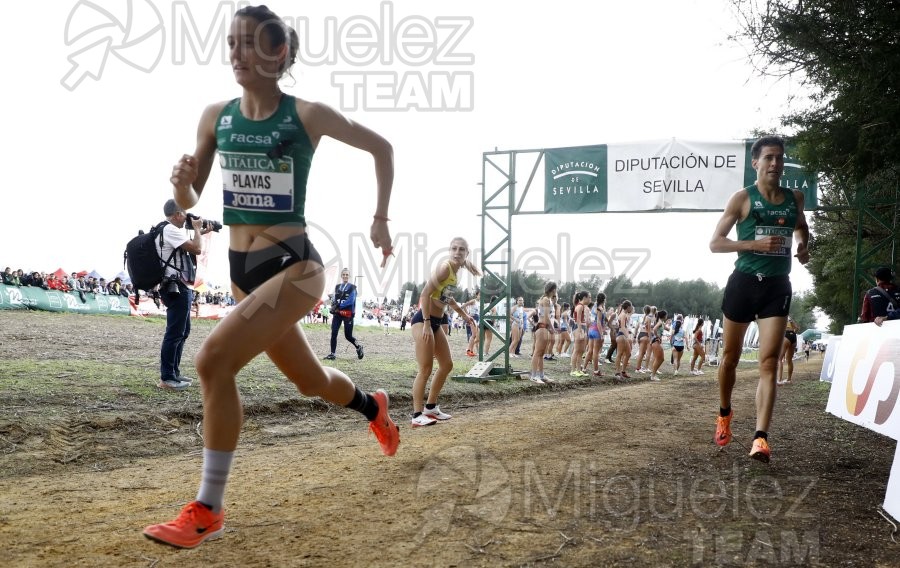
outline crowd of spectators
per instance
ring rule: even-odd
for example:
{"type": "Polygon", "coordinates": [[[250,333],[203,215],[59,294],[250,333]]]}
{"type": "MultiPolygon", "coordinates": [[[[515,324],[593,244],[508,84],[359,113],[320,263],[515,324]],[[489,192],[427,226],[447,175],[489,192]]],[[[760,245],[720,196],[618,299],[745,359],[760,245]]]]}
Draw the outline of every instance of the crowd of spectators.
{"type": "MultiPolygon", "coordinates": [[[[401,317],[401,307],[394,301],[383,303],[372,300],[362,301],[362,309],[360,315],[360,319],[382,322],[386,315],[391,322],[398,321],[402,323],[404,319],[411,318],[414,311],[413,307],[410,307],[408,318],[401,317]]],[[[323,323],[327,324],[331,315],[331,311],[329,307],[333,302],[333,295],[329,294],[326,300],[320,302],[311,310],[306,315],[303,320],[304,323],[323,323]]]]}
{"type": "Polygon", "coordinates": [[[233,306],[237,304],[230,292],[218,289],[214,290],[210,289],[205,292],[195,292],[195,302],[198,304],[218,305],[224,307],[233,306]]]}
{"type": "MultiPolygon", "coordinates": [[[[134,297],[135,291],[131,283],[122,281],[121,277],[117,277],[107,282],[106,278],[91,276],[83,272],[79,273],[74,272],[66,276],[36,271],[14,270],[7,266],[0,276],[0,283],[8,286],[23,287],[31,287],[71,293],[79,297],[82,302],[87,302],[88,298],[100,295],[110,295],[126,297],[134,297]]],[[[223,307],[233,306],[237,303],[231,293],[219,288],[194,293],[194,304],[196,310],[202,304],[216,305],[223,307]]],[[[158,287],[148,291],[140,290],[140,299],[148,298],[156,304],[157,308],[161,308],[158,287]]]]}
{"type": "Polygon", "coordinates": [[[47,273],[35,271],[26,272],[21,269],[16,270],[6,267],[2,274],[2,283],[9,286],[41,288],[45,290],[57,290],[63,292],[71,292],[77,294],[83,302],[87,300],[87,294],[102,295],[117,295],[125,297],[135,294],[130,283],[123,283],[119,276],[108,282],[103,278],[97,278],[81,273],[74,272],[67,276],[58,276],[54,273],[47,273]]]}
{"type": "MultiPolygon", "coordinates": [[[[104,278],[94,277],[84,273],[72,272],[69,276],[59,277],[55,274],[35,271],[26,272],[21,269],[14,270],[7,266],[2,274],[2,284],[20,287],[33,287],[64,292],[71,292],[79,296],[82,302],[87,302],[88,294],[101,295],[116,295],[126,297],[133,297],[135,292],[130,282],[124,283],[119,276],[107,282],[104,278]]],[[[401,321],[399,306],[392,302],[387,305],[373,301],[363,302],[362,318],[372,320],[381,320],[386,313],[392,321],[401,321]]],[[[236,301],[229,291],[218,289],[210,289],[204,292],[195,292],[194,305],[208,304],[226,307],[235,305],[236,301]]],[[[308,314],[307,320],[311,322],[318,321],[328,323],[329,316],[328,303],[323,302],[308,314]]],[[[140,291],[141,298],[146,296],[157,303],[159,295],[153,290],[148,292],[140,291]]]]}

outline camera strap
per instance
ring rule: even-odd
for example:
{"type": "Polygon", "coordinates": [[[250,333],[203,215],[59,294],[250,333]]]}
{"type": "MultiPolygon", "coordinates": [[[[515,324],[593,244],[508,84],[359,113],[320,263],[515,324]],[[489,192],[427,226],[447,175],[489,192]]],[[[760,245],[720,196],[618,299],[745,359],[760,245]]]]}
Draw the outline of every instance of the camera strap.
{"type": "MultiPolygon", "coordinates": [[[[161,254],[160,255],[161,268],[165,268],[168,267],[180,272],[182,271],[180,270],[173,261],[173,259],[180,248],[174,248],[166,260],[163,260],[161,254]]],[[[161,253],[163,249],[164,241],[164,227],[170,223],[165,221],[156,226],[159,233],[159,244],[158,249],[161,253]]]]}
{"type": "Polygon", "coordinates": [[[880,294],[888,300],[887,310],[889,311],[894,308],[894,303],[895,299],[886,291],[879,286],[872,288],[877,290],[880,294]]]}

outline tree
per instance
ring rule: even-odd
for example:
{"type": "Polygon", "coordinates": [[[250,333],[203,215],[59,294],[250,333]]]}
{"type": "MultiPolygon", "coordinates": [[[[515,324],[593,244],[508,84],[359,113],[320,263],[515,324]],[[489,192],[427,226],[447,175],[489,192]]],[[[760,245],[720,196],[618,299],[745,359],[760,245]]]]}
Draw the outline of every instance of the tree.
{"type": "Polygon", "coordinates": [[[539,298],[543,295],[545,280],[536,273],[527,274],[522,270],[515,270],[511,276],[512,298],[523,297],[526,306],[534,306],[539,298]]]}
{"type": "MultiPolygon", "coordinates": [[[[814,301],[833,319],[832,331],[839,332],[844,323],[856,321],[851,309],[857,237],[865,249],[876,243],[898,241],[897,198],[900,182],[900,43],[897,38],[900,27],[900,4],[895,0],[733,0],[742,30],[733,38],[750,46],[750,59],[762,74],[796,79],[809,93],[809,106],[782,117],[782,124],[795,132],[793,138],[801,161],[821,174],[821,211],[814,214],[810,269],[815,283],[814,301]],[[859,200],[865,187],[867,199],[881,202],[884,216],[894,222],[882,223],[863,219],[861,232],[857,233],[859,200]]],[[[891,252],[870,260],[874,263],[892,261],[891,252]]]]}
{"type": "Polygon", "coordinates": [[[722,291],[716,284],[706,282],[700,279],[685,281],[666,279],[656,282],[643,281],[636,285],[625,276],[617,276],[610,280],[605,289],[608,305],[614,305],[626,298],[635,305],[636,312],[640,312],[644,305],[656,306],[667,311],[670,315],[676,313],[713,316],[721,313],[722,291]]]}
{"type": "Polygon", "coordinates": [[[505,292],[505,288],[499,279],[491,274],[487,274],[482,277],[481,284],[481,290],[484,302],[487,303],[492,296],[502,296],[505,292]]]}
{"type": "Polygon", "coordinates": [[[709,316],[714,318],[721,313],[721,308],[723,291],[718,285],[698,279],[687,281],[682,281],[674,279],[665,279],[651,285],[651,290],[647,298],[647,303],[667,310],[670,314],[679,313],[709,316]]]}
{"type": "Polygon", "coordinates": [[[397,303],[402,306],[403,299],[407,290],[412,290],[411,305],[414,306],[418,304],[421,292],[424,288],[424,281],[421,285],[417,285],[413,282],[405,282],[400,289],[400,295],[397,303]]]}
{"type": "Polygon", "coordinates": [[[603,291],[607,298],[607,305],[615,305],[624,299],[628,299],[634,302],[633,297],[636,292],[635,287],[631,280],[627,276],[621,275],[616,275],[608,281],[603,291]]]}
{"type": "MultiPolygon", "coordinates": [[[[715,319],[721,317],[723,291],[717,284],[698,279],[683,281],[675,279],[666,279],[656,282],[645,281],[635,284],[626,276],[621,275],[612,278],[601,287],[600,277],[592,277],[587,280],[575,282],[557,282],[559,303],[571,302],[575,292],[582,290],[588,290],[594,299],[601,290],[607,297],[607,306],[614,306],[624,299],[630,300],[635,306],[636,312],[640,312],[644,304],[654,305],[672,315],[676,313],[705,316],[715,319]]],[[[515,271],[510,277],[513,299],[522,296],[526,306],[533,307],[542,294],[547,281],[535,273],[527,275],[521,271],[515,271]]],[[[791,315],[803,330],[814,327],[816,319],[813,311],[815,307],[823,305],[815,294],[795,295],[792,302],[791,315]]],[[[498,279],[491,275],[482,279],[481,286],[487,302],[492,295],[502,296],[503,290],[498,279]]],[[[456,299],[462,303],[472,298],[475,291],[464,290],[461,298],[456,299]]]]}
{"type": "MultiPolygon", "coordinates": [[[[743,28],[736,40],[749,42],[752,49],[751,61],[762,74],[778,77],[792,77],[809,90],[812,107],[784,116],[783,124],[797,127],[795,142],[800,143],[804,163],[825,174],[834,182],[859,183],[880,172],[896,169],[900,148],[900,138],[896,131],[900,117],[900,46],[897,39],[900,26],[900,4],[895,0],[768,0],[760,7],[758,0],[733,0],[743,28]]],[[[839,192],[846,188],[835,185],[831,189],[839,192]]]]}
{"type": "Polygon", "coordinates": [[[829,332],[839,334],[846,323],[855,321],[857,314],[852,314],[853,297],[852,276],[854,272],[854,261],[856,249],[855,235],[848,235],[840,223],[828,222],[815,223],[816,233],[811,240],[812,250],[816,252],[811,257],[807,267],[813,275],[814,289],[810,299],[814,305],[820,307],[832,320],[829,332]]]}
{"type": "Polygon", "coordinates": [[[816,329],[816,318],[814,311],[816,305],[816,297],[813,293],[800,294],[794,293],[792,299],[790,314],[793,319],[798,326],[801,332],[811,329],[816,329]]]}

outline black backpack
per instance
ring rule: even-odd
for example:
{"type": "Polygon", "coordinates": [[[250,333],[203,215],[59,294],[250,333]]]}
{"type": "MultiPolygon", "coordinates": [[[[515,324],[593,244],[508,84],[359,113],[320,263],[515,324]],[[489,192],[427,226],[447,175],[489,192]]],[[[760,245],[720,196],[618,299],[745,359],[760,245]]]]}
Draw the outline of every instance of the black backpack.
{"type": "Polygon", "coordinates": [[[163,279],[167,265],[173,267],[172,260],[177,250],[175,248],[164,263],[157,249],[156,238],[159,238],[160,251],[163,243],[163,229],[169,221],[163,221],[149,230],[148,234],[140,230],[137,236],[132,239],[127,243],[124,255],[124,262],[137,297],[139,290],[149,291],[159,284],[163,279]]]}

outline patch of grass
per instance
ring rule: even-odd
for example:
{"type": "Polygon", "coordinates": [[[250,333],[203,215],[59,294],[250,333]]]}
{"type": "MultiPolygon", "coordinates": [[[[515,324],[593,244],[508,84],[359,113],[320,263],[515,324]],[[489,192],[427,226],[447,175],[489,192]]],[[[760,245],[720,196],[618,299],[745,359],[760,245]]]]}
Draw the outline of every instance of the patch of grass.
{"type": "Polygon", "coordinates": [[[831,387],[831,383],[813,380],[805,380],[799,381],[795,378],[787,388],[792,389],[792,399],[799,404],[808,404],[821,406],[823,409],[827,402],[831,387]]]}
{"type": "MultiPolygon", "coordinates": [[[[164,391],[158,388],[158,362],[154,357],[113,362],[95,359],[0,359],[0,396],[7,406],[38,404],[46,408],[69,409],[79,411],[85,407],[120,406],[165,414],[185,412],[185,406],[198,408],[203,404],[194,366],[183,365],[182,372],[187,376],[195,378],[195,385],[181,392],[164,391]]],[[[404,404],[410,400],[416,365],[414,359],[388,354],[371,354],[360,361],[354,357],[323,362],[346,373],[358,387],[368,393],[383,387],[399,403],[404,404]]],[[[241,370],[236,379],[244,407],[265,408],[307,400],[267,357],[259,356],[241,370]]],[[[540,392],[543,388],[513,376],[492,376],[490,382],[462,382],[447,378],[441,396],[454,401],[505,398],[529,392],[540,392]]],[[[465,374],[475,363],[470,359],[464,359],[455,365],[451,376],[465,374]]],[[[563,379],[554,388],[584,387],[592,382],[563,379]]]]}
{"type": "MultiPolygon", "coordinates": [[[[158,390],[158,356],[166,319],[31,312],[14,315],[0,334],[0,395],[7,404],[28,405],[66,410],[104,405],[160,414],[195,413],[202,405],[199,384],[179,393],[158,390]]],[[[340,333],[336,361],[320,361],[347,374],[362,390],[370,392],[383,387],[401,407],[408,404],[417,367],[410,332],[392,328],[387,335],[381,326],[356,326],[353,334],[367,347],[364,359],[358,360],[352,347],[340,333]]],[[[573,388],[617,388],[646,380],[638,375],[623,384],[613,384],[609,365],[604,365],[605,379],[573,379],[568,376],[569,360],[546,363],[546,374],[557,381],[553,387],[544,387],[516,377],[492,376],[488,382],[445,381],[442,398],[457,404],[469,401],[491,400],[573,388]]],[[[237,376],[237,385],[245,407],[276,408],[309,402],[264,354],[253,359],[237,376]]],[[[188,377],[198,378],[191,359],[218,321],[194,319],[181,370],[188,377]]],[[[450,376],[466,374],[477,361],[465,356],[465,333],[454,333],[448,338],[455,363],[450,376]]],[[[321,358],[327,353],[331,326],[319,323],[301,326],[312,348],[321,358]]],[[[802,400],[814,403],[827,397],[827,387],[811,382],[795,389],[802,400]]],[[[529,369],[528,358],[510,361],[516,371],[529,369]]],[[[739,368],[739,374],[756,375],[755,361],[739,368]]],[[[671,372],[668,358],[662,370],[664,376],[671,372]]],[[[714,380],[715,368],[709,368],[706,376],[714,380]]],[[[527,341],[523,351],[527,353],[531,345],[527,341]]],[[[682,360],[683,367],[689,359],[688,353],[682,360]]]]}
{"type": "Polygon", "coordinates": [[[27,359],[2,359],[0,363],[0,394],[8,394],[14,391],[45,395],[49,391],[56,390],[77,389],[86,387],[103,386],[114,383],[125,385],[145,376],[143,369],[137,365],[111,364],[106,362],[91,360],[49,359],[45,360],[27,359]]]}

